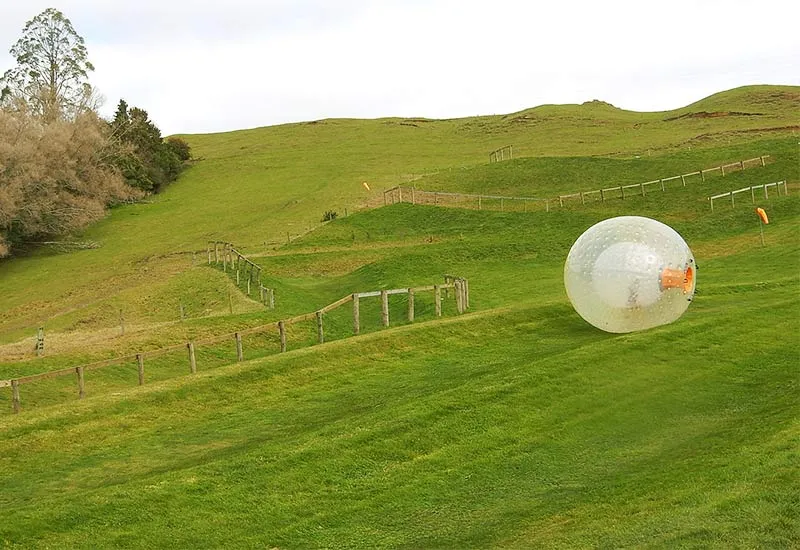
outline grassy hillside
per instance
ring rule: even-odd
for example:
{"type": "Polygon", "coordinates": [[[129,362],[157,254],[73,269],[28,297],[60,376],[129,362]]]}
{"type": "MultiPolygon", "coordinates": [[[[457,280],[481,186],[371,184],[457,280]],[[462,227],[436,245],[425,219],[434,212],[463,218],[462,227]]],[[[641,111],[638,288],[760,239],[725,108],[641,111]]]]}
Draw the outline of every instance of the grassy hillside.
{"type": "Polygon", "coordinates": [[[792,127],[797,126],[798,87],[751,87],[719,94],[669,113],[630,113],[602,103],[542,107],[507,116],[443,121],[404,120],[326,121],[188,138],[202,160],[153,202],[120,208],[81,237],[102,242],[102,248],[61,255],[42,251],[0,263],[0,379],[171,345],[312,311],[354,291],[431,284],[448,272],[470,278],[472,311],[457,317],[449,301],[442,320],[434,320],[431,297],[419,296],[417,322],[404,322],[405,297],[391,297],[392,330],[381,330],[377,301],[362,304],[363,335],[354,337],[347,307],[326,317],[326,345],[315,347],[313,322],[292,328],[289,353],[279,355],[274,332],[245,338],[245,363],[236,363],[232,342],[198,349],[198,375],[187,375],[185,349],[146,362],[147,384],[137,388],[135,364],[87,372],[87,398],[78,402],[73,376],[21,386],[23,414],[12,415],[8,387],[0,390],[0,545],[18,548],[276,547],[280,548],[693,547],[736,548],[800,546],[798,451],[800,447],[800,339],[800,151],[792,127]],[[566,251],[585,229],[604,218],[629,214],[650,216],[670,224],[687,240],[699,263],[697,298],[678,322],[641,333],[614,336],[591,328],[571,309],[562,286],[566,251]],[[381,187],[411,182],[424,189],[540,196],[643,181],[764,154],[772,155],[769,165],[616,201],[572,203],[551,212],[496,212],[401,204],[375,209],[355,208],[380,198],[381,187]],[[204,262],[207,238],[232,240],[264,268],[262,283],[277,290],[277,308],[270,311],[242,294],[228,274],[204,262]],[[771,215],[762,247],[753,207],[744,200],[709,211],[707,195],[786,178],[791,192],[756,201],[771,215]],[[350,213],[288,244],[272,244],[317,225],[324,210],[350,213]],[[43,320],[49,336],[46,357],[33,358],[30,336],[43,320]],[[487,151],[510,142],[521,159],[488,165],[487,151]],[[119,336],[120,309],[125,317],[126,335],[119,336]],[[182,303],[189,318],[177,320],[182,303]]]}
{"type": "MultiPolygon", "coordinates": [[[[210,292],[195,292],[189,250],[201,251],[209,238],[232,240],[247,252],[263,248],[265,242],[282,241],[288,232],[294,236],[316,226],[325,210],[352,211],[361,204],[380,200],[380,189],[431,174],[460,173],[460,168],[486,165],[489,150],[513,143],[517,157],[609,155],[655,159],[667,152],[694,155],[697,162],[737,161],[741,153],[770,154],[760,146],[735,148],[760,136],[789,135],[798,128],[798,87],[746,87],[716,95],[679,111],[659,113],[634,113],[595,103],[576,106],[545,106],[512,115],[439,121],[394,119],[364,120],[328,120],[209,135],[186,136],[199,160],[178,182],[150,202],[116,208],[107,218],[76,238],[97,241],[103,247],[65,255],[39,251],[24,257],[0,262],[0,343],[31,335],[43,324],[55,331],[109,328],[116,325],[122,308],[130,325],[145,325],[175,319],[176,293],[193,302],[193,315],[226,313],[226,285],[219,279],[210,292]],[[758,116],[687,117],[683,114],[710,112],[758,112],[758,116]],[[704,155],[703,150],[730,143],[732,148],[704,155]],[[361,185],[365,180],[373,187],[370,194],[361,185]]],[[[556,164],[537,185],[573,186],[576,164],[565,160],[563,173],[556,164]]],[[[491,183],[499,192],[508,187],[502,174],[491,183]]],[[[651,165],[647,172],[660,171],[661,167],[651,165]]],[[[242,301],[241,312],[251,307],[242,301]]]]}
{"type": "MultiPolygon", "coordinates": [[[[792,547],[800,543],[797,502],[798,423],[798,279],[800,199],[792,197],[773,201],[765,248],[760,246],[751,209],[720,210],[713,216],[689,217],[675,224],[692,246],[700,264],[698,297],[679,322],[642,333],[610,335],[587,326],[568,306],[560,282],[564,249],[575,234],[607,213],[596,211],[533,214],[463,211],[400,205],[339,220],[286,255],[270,257],[287,280],[313,271],[311,255],[325,266],[330,255],[312,253],[326,243],[346,242],[348,229],[364,228],[387,239],[412,239],[422,226],[436,239],[426,246],[368,250],[385,255],[344,276],[358,284],[434,275],[445,265],[471,277],[476,313],[445,321],[416,324],[214,370],[201,362],[201,373],[91,397],[83,402],[27,409],[23,415],[0,417],[1,541],[17,547],[278,547],[282,548],[655,546],[660,547],[792,547]]],[[[635,213],[649,213],[645,202],[617,206],[635,213]]]]}

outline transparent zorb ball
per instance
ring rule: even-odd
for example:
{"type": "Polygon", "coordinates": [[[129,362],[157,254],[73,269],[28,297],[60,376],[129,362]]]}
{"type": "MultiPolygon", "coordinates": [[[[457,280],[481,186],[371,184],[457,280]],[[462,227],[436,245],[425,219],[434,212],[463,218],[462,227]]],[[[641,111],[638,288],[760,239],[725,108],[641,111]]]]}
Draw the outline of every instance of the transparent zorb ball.
{"type": "Polygon", "coordinates": [[[684,312],[694,296],[696,267],[693,255],[687,244],[677,232],[668,226],[653,219],[635,216],[622,216],[599,222],[583,233],[572,246],[565,263],[564,278],[567,294],[576,312],[589,323],[607,332],[622,333],[642,330],[676,321],[684,312]]]}

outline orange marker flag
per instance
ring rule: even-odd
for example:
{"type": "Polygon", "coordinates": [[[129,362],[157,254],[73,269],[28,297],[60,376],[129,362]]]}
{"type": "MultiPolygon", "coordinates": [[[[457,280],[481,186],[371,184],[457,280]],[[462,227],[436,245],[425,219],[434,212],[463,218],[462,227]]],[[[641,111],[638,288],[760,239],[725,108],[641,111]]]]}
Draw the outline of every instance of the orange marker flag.
{"type": "Polygon", "coordinates": [[[761,220],[764,224],[769,224],[768,216],[767,215],[764,209],[760,208],[756,208],[756,212],[761,220]]]}

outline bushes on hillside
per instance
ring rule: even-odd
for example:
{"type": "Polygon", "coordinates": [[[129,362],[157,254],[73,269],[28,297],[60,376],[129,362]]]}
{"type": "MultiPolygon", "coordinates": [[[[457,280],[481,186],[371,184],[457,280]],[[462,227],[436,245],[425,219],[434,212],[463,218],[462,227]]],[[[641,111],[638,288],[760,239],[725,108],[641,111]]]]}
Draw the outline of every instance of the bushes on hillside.
{"type": "Polygon", "coordinates": [[[160,129],[150,120],[147,111],[135,107],[130,109],[125,101],[121,99],[114,117],[110,124],[114,140],[119,146],[113,161],[120,170],[128,185],[147,192],[157,192],[166,184],[175,180],[191,155],[189,145],[179,138],[162,139],[160,129]]]}
{"type": "Polygon", "coordinates": [[[106,207],[116,202],[140,197],[142,193],[126,185],[119,171],[111,162],[113,155],[108,138],[108,124],[91,111],[86,111],[69,120],[44,121],[21,110],[0,110],[0,256],[8,255],[11,247],[25,241],[58,236],[73,232],[102,217],[106,207]]]}

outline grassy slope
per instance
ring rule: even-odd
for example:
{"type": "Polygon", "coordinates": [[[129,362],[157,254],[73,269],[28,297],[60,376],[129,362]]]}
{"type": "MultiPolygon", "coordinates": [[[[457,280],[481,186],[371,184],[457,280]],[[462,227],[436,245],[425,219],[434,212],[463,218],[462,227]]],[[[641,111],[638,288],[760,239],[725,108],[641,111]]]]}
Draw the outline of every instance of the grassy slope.
{"type": "Polygon", "coordinates": [[[102,243],[102,248],[65,255],[37,254],[0,263],[0,341],[10,342],[31,334],[43,323],[52,331],[114,327],[122,307],[130,324],[145,324],[175,319],[176,294],[195,302],[194,313],[225,313],[227,288],[221,281],[203,295],[193,296],[190,256],[174,253],[201,250],[208,238],[231,239],[246,250],[261,248],[264,242],[300,233],[316,225],[325,209],[352,209],[365,201],[379,199],[379,189],[417,178],[421,175],[485,163],[488,151],[513,142],[517,156],[566,155],[633,155],[743,142],[758,137],[791,132],[785,128],[797,125],[798,87],[746,87],[716,95],[678,111],[659,113],[635,113],[600,104],[573,106],[544,106],[511,115],[441,121],[393,119],[365,120],[329,120],[210,135],[187,136],[197,156],[203,158],[174,185],[150,203],[121,207],[82,236],[102,243]],[[757,112],[761,115],[704,118],[674,118],[688,112],[720,111],[757,112]],[[360,185],[366,180],[374,187],[371,195],[360,185]]]}
{"type": "MultiPolygon", "coordinates": [[[[46,407],[31,401],[33,386],[24,387],[25,415],[0,417],[0,517],[0,540],[23,547],[169,546],[302,547],[512,547],[639,546],[787,547],[799,544],[797,500],[798,419],[798,290],[800,200],[793,196],[764,203],[774,221],[767,229],[767,247],[760,248],[751,208],[707,210],[705,194],[781,178],[794,167],[793,139],[745,146],[757,155],[767,146],[780,152],[772,166],[708,181],[707,186],[544,214],[461,211],[404,205],[352,215],[260,260],[285,299],[276,315],[316,308],[352,290],[426,282],[448,270],[471,277],[475,315],[346,339],[348,318],[331,318],[332,344],[213,370],[232,358],[212,353],[200,359],[201,375],[157,381],[185,370],[183,356],[147,367],[157,382],[134,390],[134,371],[89,375],[90,400],[46,407]],[[622,212],[649,215],[669,222],[688,240],[700,262],[699,297],[678,323],[639,334],[616,336],[593,331],[571,311],[560,284],[564,252],[578,234],[596,221],[622,212]]],[[[681,156],[739,154],[726,144],[714,151],[674,153],[631,161],[584,160],[585,176],[637,177],[662,169],[678,174],[699,159],[681,156]]],[[[463,171],[465,187],[481,179],[480,170],[493,169],[492,181],[518,189],[550,166],[548,159],[463,171]]],[[[199,284],[209,268],[166,268],[189,260],[153,259],[141,265],[199,284]]],[[[180,335],[256,321],[262,314],[195,320],[182,326],[180,335]]],[[[429,183],[454,186],[441,171],[429,183]]],[[[126,282],[120,285],[138,301],[143,296],[126,282]]],[[[158,345],[161,335],[147,333],[148,345],[158,345]]],[[[400,317],[404,304],[394,303],[393,318],[400,317]]],[[[0,407],[9,409],[5,390],[0,407]]]]}
{"type": "MultiPolygon", "coordinates": [[[[0,419],[2,484],[0,540],[23,547],[423,547],[574,547],[578,546],[735,547],[790,547],[798,544],[798,376],[798,277],[800,200],[791,197],[772,206],[775,219],[764,248],[740,211],[721,212],[709,224],[692,220],[683,228],[701,261],[699,297],[678,323],[634,335],[609,335],[588,327],[568,307],[557,280],[561,265],[547,249],[524,269],[511,267],[543,243],[532,235],[504,262],[497,262],[497,281],[509,277],[538,296],[523,303],[434,324],[405,327],[202,373],[67,405],[30,410],[18,417],[0,419]]],[[[365,214],[374,230],[397,228],[395,216],[423,222],[444,236],[455,226],[477,235],[486,226],[509,228],[533,215],[449,211],[405,206],[365,214]]],[[[587,222],[583,214],[563,215],[564,234],[587,222]]],[[[501,299],[486,287],[475,291],[476,301],[501,299]]],[[[464,269],[482,263],[466,257],[453,260],[464,269]]]]}

